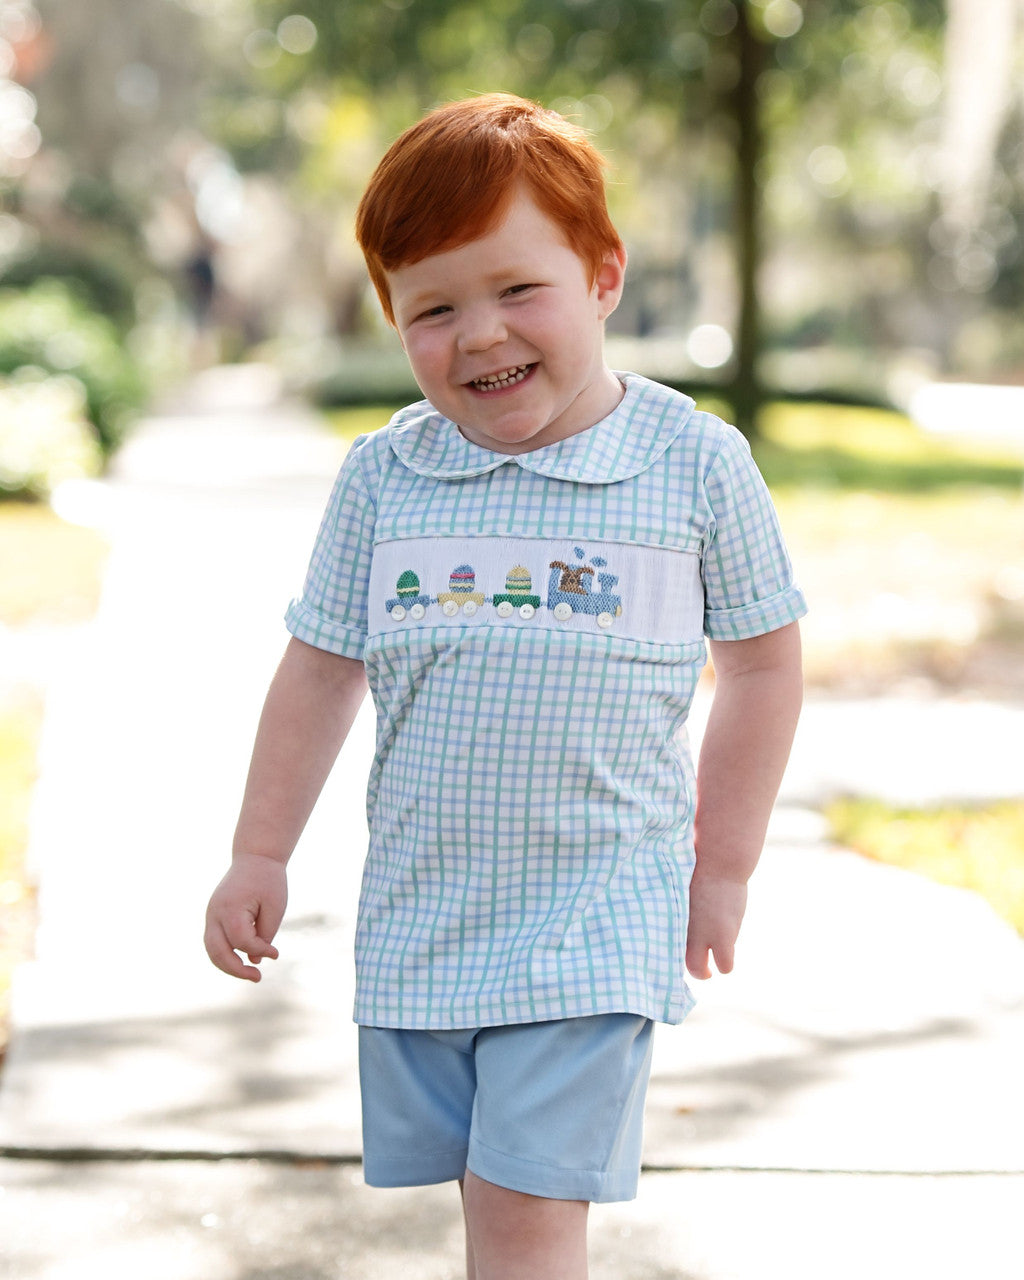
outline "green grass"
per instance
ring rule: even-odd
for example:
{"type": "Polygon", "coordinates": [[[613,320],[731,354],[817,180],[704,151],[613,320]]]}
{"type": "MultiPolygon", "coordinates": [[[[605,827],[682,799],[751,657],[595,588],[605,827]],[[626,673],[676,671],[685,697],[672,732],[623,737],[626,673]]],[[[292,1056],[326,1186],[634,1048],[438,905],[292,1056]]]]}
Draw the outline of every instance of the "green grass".
{"type": "Polygon", "coordinates": [[[1024,482],[1024,462],[1019,451],[964,440],[940,439],[923,432],[906,415],[874,409],[831,405],[775,403],[766,406],[761,419],[762,438],[755,444],[755,455],[771,487],[799,486],[829,490],[867,490],[892,494],[920,494],[953,488],[978,486],[1019,493],[1024,482]]]}
{"type": "Polygon", "coordinates": [[[975,808],[947,807],[918,810],[892,807],[880,801],[867,799],[840,799],[825,810],[833,840],[874,860],[922,874],[939,882],[979,893],[1024,936],[1024,800],[1007,801],[975,808]]]}
{"type": "Polygon", "coordinates": [[[324,410],[323,415],[327,425],[332,432],[351,442],[359,435],[372,432],[386,425],[392,416],[403,405],[397,403],[376,405],[324,410]]]}

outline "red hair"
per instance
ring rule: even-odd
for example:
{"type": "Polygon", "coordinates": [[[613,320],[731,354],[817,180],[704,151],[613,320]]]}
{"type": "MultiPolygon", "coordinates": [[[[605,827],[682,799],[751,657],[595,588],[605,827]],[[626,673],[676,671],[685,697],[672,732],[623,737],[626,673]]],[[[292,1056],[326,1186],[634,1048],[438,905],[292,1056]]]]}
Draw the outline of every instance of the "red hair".
{"type": "Polygon", "coordinates": [[[602,157],[583,130],[537,104],[509,94],[489,94],[438,107],[401,135],[387,151],[372,177],[356,214],[356,236],[388,321],[395,324],[386,273],[465,244],[489,233],[501,220],[518,185],[525,182],[538,207],[560,227],[567,241],[588,269],[592,286],[607,255],[622,249],[622,241],[611,222],[606,205],[602,157]]]}

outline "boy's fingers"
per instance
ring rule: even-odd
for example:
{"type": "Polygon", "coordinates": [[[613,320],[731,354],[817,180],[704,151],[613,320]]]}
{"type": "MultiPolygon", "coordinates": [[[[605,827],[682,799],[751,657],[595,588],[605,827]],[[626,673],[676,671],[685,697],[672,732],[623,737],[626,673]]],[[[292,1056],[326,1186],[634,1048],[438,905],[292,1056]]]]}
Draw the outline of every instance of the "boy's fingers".
{"type": "Polygon", "coordinates": [[[250,910],[245,910],[225,920],[224,933],[233,950],[245,952],[254,958],[258,956],[276,958],[276,948],[265,938],[260,933],[256,918],[250,910]]]}
{"type": "Polygon", "coordinates": [[[261,974],[258,968],[252,967],[264,959],[278,959],[278,949],[257,935],[251,918],[247,918],[246,925],[242,928],[227,929],[219,924],[211,924],[207,932],[206,949],[211,960],[216,966],[229,975],[259,982],[261,974]],[[251,967],[244,963],[238,952],[244,952],[252,963],[251,967]]]}
{"type": "Polygon", "coordinates": [[[237,978],[259,981],[260,977],[259,970],[253,967],[247,966],[231,946],[222,930],[218,929],[208,933],[206,940],[207,954],[214,965],[224,973],[237,978]]]}
{"type": "Polygon", "coordinates": [[[729,946],[728,947],[716,948],[713,953],[716,967],[719,973],[724,975],[730,973],[734,966],[734,951],[733,947],[729,946]]]}
{"type": "Polygon", "coordinates": [[[686,954],[686,967],[691,976],[700,980],[710,979],[713,975],[711,960],[719,974],[724,975],[730,973],[734,967],[735,953],[734,946],[726,942],[720,943],[710,943],[688,946],[686,954]]]}
{"type": "Polygon", "coordinates": [[[698,947],[692,946],[687,948],[686,959],[686,967],[691,976],[700,980],[708,979],[712,976],[709,961],[709,949],[705,947],[698,947]]]}
{"type": "Polygon", "coordinates": [[[268,941],[259,935],[255,924],[250,921],[244,929],[239,931],[234,931],[229,935],[234,950],[245,952],[251,960],[266,958],[277,958],[277,949],[268,941]]]}

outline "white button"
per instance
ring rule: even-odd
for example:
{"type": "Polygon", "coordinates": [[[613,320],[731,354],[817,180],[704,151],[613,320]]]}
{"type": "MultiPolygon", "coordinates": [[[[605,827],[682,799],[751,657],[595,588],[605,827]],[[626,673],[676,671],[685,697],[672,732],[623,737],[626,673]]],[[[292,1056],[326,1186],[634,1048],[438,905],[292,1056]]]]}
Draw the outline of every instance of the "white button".
{"type": "Polygon", "coordinates": [[[463,606],[463,612],[468,616],[472,616],[477,612],[478,606],[476,602],[472,600],[467,600],[463,606]]]}
{"type": "Polygon", "coordinates": [[[597,618],[598,625],[603,628],[606,628],[611,626],[614,620],[612,614],[603,611],[597,618]]]}
{"type": "Polygon", "coordinates": [[[568,603],[563,601],[556,605],[553,612],[556,619],[563,621],[571,617],[573,611],[571,607],[568,603]]]}
{"type": "Polygon", "coordinates": [[[443,604],[442,609],[444,614],[449,617],[453,617],[458,613],[459,607],[457,603],[452,600],[448,600],[443,604]]]}
{"type": "Polygon", "coordinates": [[[397,621],[401,621],[405,619],[406,615],[406,611],[404,607],[400,605],[395,605],[390,611],[390,616],[397,621]]]}
{"type": "Polygon", "coordinates": [[[511,616],[513,612],[513,604],[507,600],[502,600],[497,606],[496,611],[499,617],[503,618],[507,618],[511,616]]]}
{"type": "Polygon", "coordinates": [[[424,604],[418,603],[411,607],[410,612],[411,617],[417,620],[422,619],[425,615],[426,610],[424,604]]]}
{"type": "Polygon", "coordinates": [[[519,608],[519,615],[524,619],[528,619],[533,617],[536,611],[534,605],[526,603],[519,608]]]}

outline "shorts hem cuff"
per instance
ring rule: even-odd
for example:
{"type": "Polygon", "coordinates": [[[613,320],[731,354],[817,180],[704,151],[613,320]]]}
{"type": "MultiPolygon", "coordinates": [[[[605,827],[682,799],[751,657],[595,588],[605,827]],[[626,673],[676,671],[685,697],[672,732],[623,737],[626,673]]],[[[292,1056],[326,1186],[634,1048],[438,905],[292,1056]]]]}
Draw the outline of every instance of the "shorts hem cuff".
{"type": "Polygon", "coordinates": [[[398,1158],[363,1158],[363,1177],[367,1185],[380,1188],[423,1186],[458,1180],[465,1176],[467,1156],[466,1149],[434,1152],[418,1156],[405,1156],[398,1158]]]}
{"type": "Polygon", "coordinates": [[[637,1194],[640,1170],[618,1170],[600,1171],[581,1169],[564,1169],[510,1156],[494,1150],[471,1138],[466,1167],[478,1177],[511,1190],[545,1198],[606,1203],[634,1200],[637,1194]]]}

